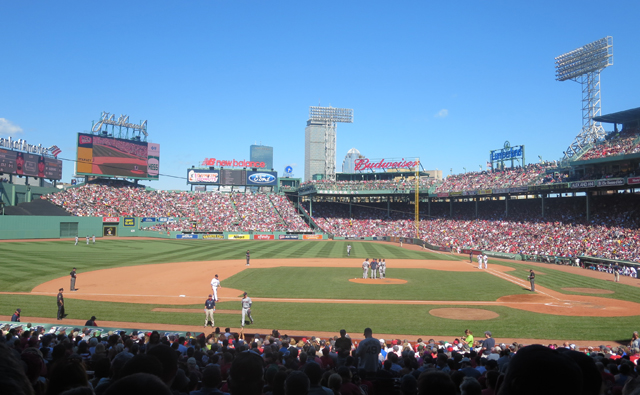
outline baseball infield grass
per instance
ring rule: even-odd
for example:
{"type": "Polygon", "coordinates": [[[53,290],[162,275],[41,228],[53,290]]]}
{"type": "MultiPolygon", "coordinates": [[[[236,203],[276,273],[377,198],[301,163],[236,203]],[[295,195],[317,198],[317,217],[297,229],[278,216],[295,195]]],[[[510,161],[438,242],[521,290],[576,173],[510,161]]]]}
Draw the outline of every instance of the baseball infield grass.
{"type": "MultiPolygon", "coordinates": [[[[490,329],[496,337],[590,340],[607,339],[628,339],[631,332],[637,329],[638,317],[605,318],[556,316],[523,311],[501,306],[482,306],[464,305],[465,301],[492,301],[502,296],[529,292],[523,288],[484,272],[451,272],[422,269],[393,269],[393,261],[401,259],[459,259],[447,255],[404,249],[392,244],[364,242],[233,241],[131,240],[98,240],[97,245],[74,244],[72,240],[37,242],[0,243],[0,290],[7,292],[29,292],[37,285],[56,278],[67,276],[73,266],[81,273],[98,269],[169,262],[244,259],[244,252],[250,248],[252,260],[286,258],[346,258],[346,244],[352,244],[353,267],[343,268],[302,267],[250,268],[222,281],[222,286],[247,290],[252,297],[332,299],[358,299],[371,300],[370,304],[255,302],[252,311],[258,328],[337,332],[343,328],[352,333],[360,333],[364,327],[371,326],[376,333],[439,334],[445,338],[461,336],[465,328],[469,328],[478,334],[490,329]],[[408,281],[402,285],[368,285],[353,283],[344,280],[361,276],[360,262],[367,257],[385,258],[388,263],[387,276],[408,281]],[[445,307],[472,308],[498,313],[499,317],[488,320],[443,319],[430,315],[428,310],[445,307]],[[397,305],[376,303],[377,300],[404,300],[461,301],[461,305],[397,305]]],[[[165,324],[185,324],[200,325],[203,319],[201,303],[179,307],[187,309],[197,309],[198,313],[175,313],[151,311],[156,308],[176,306],[89,301],[67,298],[66,303],[69,318],[82,319],[95,315],[101,320],[165,324]]],[[[569,287],[615,290],[614,294],[604,294],[599,297],[631,301],[640,300],[640,288],[562,272],[550,265],[536,279],[536,284],[559,292],[570,293],[561,289],[569,287]]],[[[55,296],[2,294],[0,298],[0,315],[10,316],[17,307],[21,307],[26,316],[51,317],[55,316],[55,296]]],[[[238,327],[240,319],[238,315],[216,314],[216,327],[238,327]]],[[[530,267],[525,263],[499,261],[501,265],[510,266],[516,269],[511,275],[525,279],[530,267]]],[[[217,308],[221,310],[240,310],[240,300],[233,302],[219,302],[217,308]]],[[[208,275],[201,280],[208,284],[208,275]]]]}

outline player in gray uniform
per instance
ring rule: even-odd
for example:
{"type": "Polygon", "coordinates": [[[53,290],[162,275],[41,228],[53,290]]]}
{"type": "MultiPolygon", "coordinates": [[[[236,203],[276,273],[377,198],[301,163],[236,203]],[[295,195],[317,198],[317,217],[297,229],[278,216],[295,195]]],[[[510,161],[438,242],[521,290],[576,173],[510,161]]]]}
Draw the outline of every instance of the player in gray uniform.
{"type": "Polygon", "coordinates": [[[347,247],[347,256],[350,256],[351,248],[352,248],[350,244],[348,244],[347,247]]]}
{"type": "Polygon", "coordinates": [[[255,322],[254,321],[251,315],[251,310],[252,302],[251,298],[247,296],[247,292],[243,292],[242,307],[242,325],[240,326],[244,327],[245,323],[245,315],[249,318],[251,323],[255,322]]]}
{"type": "Polygon", "coordinates": [[[363,263],[362,262],[363,274],[363,279],[367,279],[368,275],[369,267],[370,266],[368,257],[367,257],[363,263]]]}
{"type": "Polygon", "coordinates": [[[385,278],[386,274],[386,263],[384,259],[381,259],[379,262],[379,269],[380,279],[385,278]]]}
{"type": "Polygon", "coordinates": [[[79,239],[77,235],[75,237],[75,244],[77,247],[78,241],[79,239]]]}
{"type": "Polygon", "coordinates": [[[74,267],[72,271],[70,273],[70,290],[72,291],[76,291],[75,285],[76,281],[77,274],[76,272],[76,268],[74,267]]]}

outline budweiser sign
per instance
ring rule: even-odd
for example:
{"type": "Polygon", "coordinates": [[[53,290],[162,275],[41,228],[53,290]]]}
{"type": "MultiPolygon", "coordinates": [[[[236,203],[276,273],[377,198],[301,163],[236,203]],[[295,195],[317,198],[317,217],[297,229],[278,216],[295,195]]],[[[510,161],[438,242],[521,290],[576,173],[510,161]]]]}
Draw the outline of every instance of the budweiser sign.
{"type": "Polygon", "coordinates": [[[202,163],[203,166],[224,167],[222,166],[231,167],[238,167],[259,168],[263,168],[266,166],[265,162],[256,162],[244,160],[240,161],[236,161],[235,159],[229,160],[221,160],[214,158],[206,158],[202,163]]]}
{"type": "Polygon", "coordinates": [[[369,170],[382,169],[405,168],[411,168],[416,166],[420,162],[416,161],[406,161],[403,159],[399,161],[393,161],[385,162],[385,159],[381,159],[380,161],[376,162],[372,162],[368,159],[364,158],[365,159],[355,159],[355,166],[354,170],[357,171],[369,170]]]}

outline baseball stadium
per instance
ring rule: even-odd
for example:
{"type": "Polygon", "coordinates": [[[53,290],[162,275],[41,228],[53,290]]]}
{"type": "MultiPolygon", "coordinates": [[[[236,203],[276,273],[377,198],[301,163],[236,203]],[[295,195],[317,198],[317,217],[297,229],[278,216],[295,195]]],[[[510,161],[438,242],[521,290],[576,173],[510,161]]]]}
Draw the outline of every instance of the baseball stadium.
{"type": "Polygon", "coordinates": [[[218,342],[239,351],[254,345],[262,350],[285,339],[311,355],[327,346],[331,354],[342,329],[356,344],[366,338],[365,328],[371,328],[383,349],[406,348],[413,354],[441,350],[449,355],[473,351],[499,354],[535,343],[638,360],[640,341],[636,339],[640,314],[640,211],[640,108],[594,117],[560,160],[526,163],[524,145],[491,148],[486,170],[442,176],[441,172],[423,169],[420,159],[353,157],[352,172],[335,172],[335,122],[351,122],[350,110],[312,106],[307,126],[308,162],[304,180],[277,173],[258,160],[244,161],[210,159],[186,169],[189,191],[156,190],[144,183],[159,178],[160,144],[146,143],[146,124],[134,125],[104,113],[89,133],[77,133],[76,181],[73,185],[60,185],[62,164],[54,147],[37,153],[7,142],[0,151],[2,214],[0,222],[0,320],[6,340],[52,335],[56,339],[97,339],[96,343],[116,338],[148,342],[155,332],[166,342],[217,350],[218,342]],[[214,320],[205,319],[205,303],[214,294],[214,320]],[[311,143],[323,135],[321,151],[311,143]],[[486,350],[487,339],[495,339],[495,348],[486,350]],[[114,127],[127,128],[127,135],[116,133],[114,127]],[[221,285],[211,287],[215,275],[221,285]]]}

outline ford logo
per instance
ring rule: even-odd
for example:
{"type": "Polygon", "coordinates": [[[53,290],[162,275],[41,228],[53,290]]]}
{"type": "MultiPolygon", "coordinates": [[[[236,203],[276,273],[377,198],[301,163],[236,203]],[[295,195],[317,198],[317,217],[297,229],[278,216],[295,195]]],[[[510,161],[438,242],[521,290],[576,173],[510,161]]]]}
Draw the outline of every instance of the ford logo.
{"type": "Polygon", "coordinates": [[[269,184],[274,183],[276,179],[273,175],[266,173],[254,173],[248,177],[251,182],[258,184],[269,184]]]}

